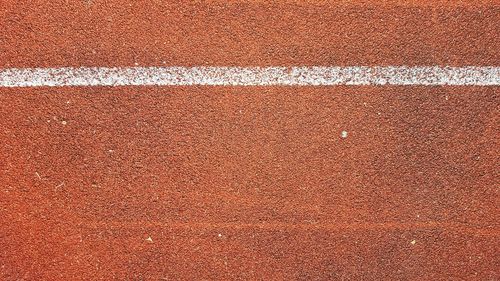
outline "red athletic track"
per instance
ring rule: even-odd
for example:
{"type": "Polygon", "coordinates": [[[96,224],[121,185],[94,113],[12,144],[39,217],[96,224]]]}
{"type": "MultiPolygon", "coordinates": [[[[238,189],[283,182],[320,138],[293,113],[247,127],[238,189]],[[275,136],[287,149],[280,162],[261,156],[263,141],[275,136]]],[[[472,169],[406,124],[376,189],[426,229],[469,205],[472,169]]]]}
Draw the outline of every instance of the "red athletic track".
{"type": "MultiPolygon", "coordinates": [[[[190,87],[48,88],[0,89],[0,280],[498,280],[500,276],[498,149],[499,145],[499,87],[190,87]]],[[[222,1],[188,5],[166,4],[161,1],[105,1],[29,1],[3,1],[0,5],[0,67],[203,65],[227,66],[308,65],[500,65],[500,2],[492,1],[475,4],[447,1],[382,2],[370,1],[264,3],[259,1],[226,4],[222,1]]]]}

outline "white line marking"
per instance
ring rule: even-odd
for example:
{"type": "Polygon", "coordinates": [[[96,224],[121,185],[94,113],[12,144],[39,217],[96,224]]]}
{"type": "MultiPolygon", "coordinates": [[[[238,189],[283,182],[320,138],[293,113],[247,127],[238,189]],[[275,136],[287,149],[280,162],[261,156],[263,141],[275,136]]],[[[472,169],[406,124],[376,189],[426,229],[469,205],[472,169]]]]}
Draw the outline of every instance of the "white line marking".
{"type": "Polygon", "coordinates": [[[189,86],[196,85],[219,86],[319,86],[342,85],[413,85],[434,86],[445,85],[496,86],[500,85],[500,67],[482,67],[470,66],[464,67],[418,66],[414,67],[404,66],[378,66],[324,67],[316,66],[306,67],[301,67],[119,67],[41,68],[22,68],[0,69],[0,87],[81,86],[189,86]]]}

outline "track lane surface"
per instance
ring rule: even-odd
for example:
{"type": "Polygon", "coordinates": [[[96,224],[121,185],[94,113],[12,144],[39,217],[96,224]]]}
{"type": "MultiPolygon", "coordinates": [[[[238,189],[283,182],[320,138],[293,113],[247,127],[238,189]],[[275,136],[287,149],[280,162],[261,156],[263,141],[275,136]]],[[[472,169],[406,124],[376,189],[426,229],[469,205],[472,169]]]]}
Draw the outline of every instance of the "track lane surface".
{"type": "Polygon", "coordinates": [[[499,64],[500,32],[497,26],[500,19],[500,5],[497,0],[475,5],[465,3],[418,1],[408,4],[378,4],[371,1],[354,1],[338,4],[327,2],[316,4],[309,2],[268,4],[253,1],[224,3],[220,1],[193,4],[166,3],[159,1],[137,1],[127,4],[122,1],[37,1],[28,2],[6,1],[0,11],[1,40],[0,67],[115,66],[178,66],[279,66],[302,65],[344,66],[357,65],[409,65],[494,66],[499,64]]]}
{"type": "MultiPolygon", "coordinates": [[[[0,218],[0,280],[189,280],[198,279],[221,280],[494,280],[499,278],[498,170],[498,87],[190,87],[0,88],[0,218]]],[[[179,5],[140,1],[130,7],[118,1],[98,2],[36,1],[22,4],[7,0],[0,11],[0,67],[212,65],[221,66],[366,65],[499,65],[498,2],[486,2],[477,5],[420,1],[405,5],[397,2],[378,5],[365,2],[311,4],[221,3],[179,5]]]]}
{"type": "Polygon", "coordinates": [[[498,208],[495,174],[495,129],[498,94],[495,88],[481,87],[308,87],[299,89],[291,87],[182,87],[170,88],[139,87],[89,90],[84,88],[1,89],[2,124],[3,194],[3,216],[8,219],[3,244],[7,278],[27,276],[36,279],[50,279],[57,275],[64,279],[87,276],[91,279],[133,278],[208,279],[336,279],[340,276],[358,279],[443,279],[461,277],[483,279],[495,276],[498,231],[494,214],[498,208]]]}

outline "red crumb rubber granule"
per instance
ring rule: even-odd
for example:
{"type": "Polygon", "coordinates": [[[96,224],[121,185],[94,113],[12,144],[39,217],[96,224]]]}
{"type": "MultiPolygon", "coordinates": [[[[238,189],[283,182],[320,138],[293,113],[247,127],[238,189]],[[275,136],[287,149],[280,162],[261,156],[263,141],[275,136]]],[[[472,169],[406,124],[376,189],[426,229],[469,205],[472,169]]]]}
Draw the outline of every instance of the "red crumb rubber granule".
{"type": "MultiPolygon", "coordinates": [[[[212,87],[208,86],[142,87],[114,87],[0,88],[0,280],[499,280],[500,268],[498,169],[499,127],[499,87],[457,86],[212,87]]],[[[211,1],[193,4],[170,1],[1,1],[0,6],[0,68],[87,66],[393,66],[498,66],[500,62],[500,2],[496,1],[276,1],[211,1]]]]}

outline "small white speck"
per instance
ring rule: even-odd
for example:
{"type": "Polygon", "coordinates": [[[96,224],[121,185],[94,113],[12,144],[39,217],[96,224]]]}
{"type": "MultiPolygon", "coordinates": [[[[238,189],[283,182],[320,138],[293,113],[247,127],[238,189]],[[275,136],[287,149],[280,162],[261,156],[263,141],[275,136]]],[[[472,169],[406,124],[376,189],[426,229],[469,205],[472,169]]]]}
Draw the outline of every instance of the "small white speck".
{"type": "Polygon", "coordinates": [[[65,184],[66,183],[62,182],[53,189],[55,190],[57,191],[60,187],[61,187],[65,185],[65,184]]]}
{"type": "Polygon", "coordinates": [[[381,112],[377,112],[378,115],[381,115],[381,112]]]}
{"type": "Polygon", "coordinates": [[[64,120],[60,123],[62,123],[62,125],[66,125],[67,123],[68,122],[64,120]]]}
{"type": "Polygon", "coordinates": [[[146,241],[152,243],[153,241],[151,237],[149,237],[145,239],[146,241]]]}
{"type": "Polygon", "coordinates": [[[222,234],[220,232],[218,235],[219,238],[222,238],[222,234]]]}
{"type": "Polygon", "coordinates": [[[343,138],[347,138],[348,134],[348,132],[346,131],[342,131],[341,134],[342,139],[343,138]]]}
{"type": "Polygon", "coordinates": [[[108,152],[110,153],[114,153],[114,150],[113,149],[109,149],[108,152]]]}
{"type": "Polygon", "coordinates": [[[70,104],[70,103],[69,99],[67,102],[66,100],[66,104],[70,104]]]}
{"type": "Polygon", "coordinates": [[[134,65],[137,66],[140,64],[136,62],[135,61],[134,65]]]}
{"type": "Polygon", "coordinates": [[[416,240],[412,240],[410,243],[413,245],[417,244],[416,243],[416,240]]]}

